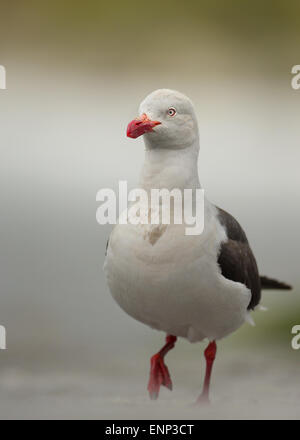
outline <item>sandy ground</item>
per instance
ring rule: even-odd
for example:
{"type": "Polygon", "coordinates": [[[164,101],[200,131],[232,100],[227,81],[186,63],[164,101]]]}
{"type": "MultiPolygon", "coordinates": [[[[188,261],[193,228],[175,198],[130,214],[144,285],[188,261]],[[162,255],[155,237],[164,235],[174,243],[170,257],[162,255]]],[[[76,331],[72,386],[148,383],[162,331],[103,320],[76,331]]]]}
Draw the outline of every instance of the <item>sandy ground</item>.
{"type": "Polygon", "coordinates": [[[169,354],[168,365],[172,375],[174,386],[173,392],[163,389],[158,401],[150,401],[145,390],[148,368],[139,353],[136,362],[128,361],[119,371],[114,364],[103,373],[72,371],[25,371],[9,368],[2,370],[0,378],[0,419],[165,419],[298,419],[300,415],[299,353],[291,353],[287,360],[281,351],[259,348],[251,351],[239,348],[234,354],[221,349],[213,378],[211,402],[210,407],[197,407],[193,405],[199,391],[200,377],[200,365],[204,367],[202,358],[197,362],[198,353],[193,355],[191,349],[185,350],[180,347],[177,354],[169,354]]]}

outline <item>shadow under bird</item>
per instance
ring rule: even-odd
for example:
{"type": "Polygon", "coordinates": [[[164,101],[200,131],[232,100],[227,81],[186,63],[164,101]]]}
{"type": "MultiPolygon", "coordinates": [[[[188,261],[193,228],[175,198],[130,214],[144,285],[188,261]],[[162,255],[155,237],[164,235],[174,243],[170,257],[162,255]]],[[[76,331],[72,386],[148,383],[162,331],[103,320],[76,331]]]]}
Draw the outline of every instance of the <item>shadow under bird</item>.
{"type": "MultiPolygon", "coordinates": [[[[116,224],[108,241],[104,268],[110,292],[120,307],[132,317],[153,328],[166,333],[166,342],[162,349],[151,358],[150,376],[148,386],[150,398],[157,399],[161,385],[172,389],[170,374],[164,361],[165,355],[174,347],[178,337],[186,338],[191,342],[209,340],[205,350],[206,370],[203,388],[197,403],[208,402],[211,372],[216,353],[216,341],[235,331],[246,321],[251,321],[250,313],[258,306],[261,298],[261,289],[291,289],[287,284],[259,275],[257,264],[244,231],[234,217],[205,198],[204,205],[204,229],[200,235],[185,235],[185,224],[116,224]]],[[[127,136],[133,139],[143,135],[145,144],[145,159],[138,187],[150,193],[151,189],[201,189],[198,173],[199,132],[193,104],[186,96],[176,91],[161,88],[147,96],[140,106],[139,117],[130,122],[127,129],[127,136]]]]}

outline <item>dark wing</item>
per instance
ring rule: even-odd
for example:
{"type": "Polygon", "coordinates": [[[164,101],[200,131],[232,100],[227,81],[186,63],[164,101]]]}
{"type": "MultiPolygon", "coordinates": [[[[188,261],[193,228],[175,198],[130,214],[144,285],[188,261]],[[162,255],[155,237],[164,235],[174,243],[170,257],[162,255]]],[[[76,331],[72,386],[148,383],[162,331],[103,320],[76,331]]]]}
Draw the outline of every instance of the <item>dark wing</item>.
{"type": "Polygon", "coordinates": [[[219,221],[225,229],[228,239],[227,241],[221,244],[218,260],[222,275],[226,278],[233,281],[242,283],[248,287],[251,291],[251,299],[247,309],[254,309],[255,306],[259,304],[261,296],[261,287],[260,278],[255,258],[250,247],[245,233],[235,218],[225,211],[217,207],[219,221]]]}

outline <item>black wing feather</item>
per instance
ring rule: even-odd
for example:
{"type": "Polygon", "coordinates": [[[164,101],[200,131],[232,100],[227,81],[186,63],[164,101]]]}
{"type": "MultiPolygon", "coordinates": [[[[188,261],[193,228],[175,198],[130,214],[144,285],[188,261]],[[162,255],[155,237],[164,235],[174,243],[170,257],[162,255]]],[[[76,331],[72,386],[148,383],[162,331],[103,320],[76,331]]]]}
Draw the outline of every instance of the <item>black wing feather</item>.
{"type": "Polygon", "coordinates": [[[242,283],[248,287],[251,291],[251,299],[247,309],[254,309],[255,306],[259,304],[261,297],[261,287],[260,278],[255,258],[250,247],[245,233],[235,218],[225,211],[217,207],[219,221],[222,224],[226,231],[228,239],[226,242],[222,243],[218,259],[218,263],[221,269],[222,275],[226,278],[233,281],[242,283]]]}

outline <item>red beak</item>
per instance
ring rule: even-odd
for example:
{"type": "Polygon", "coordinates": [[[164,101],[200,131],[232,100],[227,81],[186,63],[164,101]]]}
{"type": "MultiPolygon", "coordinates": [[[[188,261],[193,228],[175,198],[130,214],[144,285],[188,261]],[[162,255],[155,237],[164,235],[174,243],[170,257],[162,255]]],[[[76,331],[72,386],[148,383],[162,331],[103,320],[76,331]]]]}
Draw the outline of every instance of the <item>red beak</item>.
{"type": "Polygon", "coordinates": [[[147,115],[145,113],[140,117],[135,119],[128,124],[127,131],[127,136],[131,138],[136,138],[144,134],[144,133],[152,131],[155,126],[161,124],[161,122],[157,121],[153,121],[149,119],[147,115]]]}

